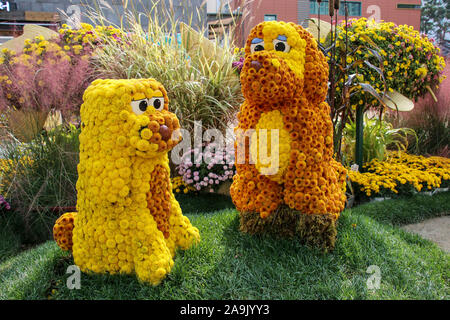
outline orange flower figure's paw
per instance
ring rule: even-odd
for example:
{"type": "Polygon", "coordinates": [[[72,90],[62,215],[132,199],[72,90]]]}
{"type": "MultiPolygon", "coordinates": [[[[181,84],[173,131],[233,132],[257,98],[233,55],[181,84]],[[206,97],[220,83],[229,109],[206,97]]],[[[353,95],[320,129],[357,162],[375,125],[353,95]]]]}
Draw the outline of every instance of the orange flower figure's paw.
{"type": "Polygon", "coordinates": [[[71,251],[73,243],[72,240],[72,232],[74,227],[74,223],[77,213],[78,212],[69,212],[64,214],[57,219],[53,228],[53,235],[54,239],[59,247],[63,250],[67,251],[71,251]]]}
{"type": "Polygon", "coordinates": [[[266,217],[270,216],[271,212],[267,211],[261,211],[260,213],[260,217],[263,219],[268,218],[266,217]]]}

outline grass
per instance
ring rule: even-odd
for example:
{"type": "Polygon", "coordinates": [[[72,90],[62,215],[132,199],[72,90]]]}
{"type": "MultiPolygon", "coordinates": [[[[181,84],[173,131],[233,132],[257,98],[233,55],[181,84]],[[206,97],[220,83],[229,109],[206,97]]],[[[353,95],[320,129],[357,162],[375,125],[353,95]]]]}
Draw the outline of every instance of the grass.
{"type": "MultiPolygon", "coordinates": [[[[303,246],[297,241],[267,237],[248,236],[239,232],[239,217],[234,209],[211,212],[186,214],[201,231],[202,240],[200,244],[189,250],[177,253],[171,274],[157,288],[141,283],[133,276],[81,275],[81,290],[68,290],[65,285],[67,277],[64,270],[74,262],[69,254],[62,252],[52,241],[0,263],[0,299],[46,299],[53,290],[52,299],[448,299],[450,295],[449,287],[450,269],[449,255],[440,250],[435,244],[402,230],[397,226],[450,212],[450,191],[432,197],[422,196],[366,204],[344,211],[339,221],[337,246],[333,253],[328,254],[303,246]],[[377,265],[381,271],[381,288],[374,291],[367,289],[366,282],[370,275],[366,271],[370,265],[377,265]]],[[[186,213],[194,204],[179,199],[186,213]]],[[[198,198],[198,205],[206,204],[198,198]]]]}

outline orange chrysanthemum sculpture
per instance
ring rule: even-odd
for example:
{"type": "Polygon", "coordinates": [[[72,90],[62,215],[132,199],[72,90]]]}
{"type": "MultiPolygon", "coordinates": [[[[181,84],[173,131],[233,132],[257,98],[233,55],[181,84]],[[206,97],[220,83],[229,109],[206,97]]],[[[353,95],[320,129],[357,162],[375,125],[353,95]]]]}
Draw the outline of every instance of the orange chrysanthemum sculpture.
{"type": "Polygon", "coordinates": [[[231,195],[234,203],[241,214],[241,231],[252,233],[274,231],[278,233],[299,234],[310,243],[314,243],[331,250],[334,246],[336,233],[335,223],[346,203],[345,190],[346,169],[333,159],[333,128],[328,104],[324,102],[327,94],[328,66],[324,56],[317,47],[316,41],[309,32],[297,24],[271,21],[259,24],[251,32],[245,47],[245,60],[241,75],[242,91],[245,99],[238,114],[238,125],[236,129],[236,173],[231,188],[231,195]]]}

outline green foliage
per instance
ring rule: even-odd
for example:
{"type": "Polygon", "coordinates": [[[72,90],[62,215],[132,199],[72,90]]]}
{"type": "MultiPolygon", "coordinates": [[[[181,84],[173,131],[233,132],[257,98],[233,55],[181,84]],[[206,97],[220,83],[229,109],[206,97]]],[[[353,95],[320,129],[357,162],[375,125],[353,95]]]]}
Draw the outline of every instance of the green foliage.
{"type": "Polygon", "coordinates": [[[334,49],[331,45],[326,51],[334,53],[329,55],[332,74],[332,85],[330,89],[329,101],[332,107],[331,114],[335,130],[335,150],[340,156],[342,131],[348,121],[355,119],[355,111],[358,106],[362,107],[364,111],[386,106],[387,101],[391,101],[389,95],[396,90],[408,98],[416,101],[438,85],[445,77],[441,75],[445,65],[445,61],[439,54],[440,50],[427,37],[411,27],[406,25],[397,26],[391,22],[384,22],[376,23],[365,18],[350,19],[346,25],[344,20],[337,27],[336,43],[334,49]]]}
{"type": "Polygon", "coordinates": [[[13,209],[11,213],[15,222],[22,226],[18,230],[23,236],[25,242],[39,242],[51,238],[53,224],[59,213],[58,207],[76,206],[76,189],[78,156],[79,143],[78,138],[80,130],[71,125],[64,127],[59,127],[48,132],[44,131],[28,144],[9,143],[4,146],[5,157],[10,160],[12,169],[3,173],[2,178],[3,193],[13,209]]]}
{"type": "Polygon", "coordinates": [[[450,27],[450,2],[443,0],[424,0],[423,3],[421,13],[421,31],[431,36],[436,38],[439,44],[443,45],[446,40],[445,41],[445,37],[450,27]]]}
{"type": "MultiPolygon", "coordinates": [[[[398,128],[394,129],[392,124],[386,121],[380,120],[375,118],[370,120],[367,115],[364,118],[363,156],[363,162],[368,162],[373,159],[384,160],[386,157],[386,151],[388,150],[405,151],[408,145],[408,136],[416,137],[414,130],[407,128],[398,128]]],[[[354,147],[356,139],[356,122],[351,121],[345,125],[343,140],[343,161],[348,166],[352,165],[355,161],[354,152],[354,147]]]]}
{"type": "Polygon", "coordinates": [[[82,274],[80,290],[68,290],[66,286],[66,268],[74,262],[52,242],[25,252],[0,264],[0,298],[45,299],[49,296],[53,299],[371,299],[449,299],[450,262],[447,254],[430,242],[396,227],[404,223],[414,222],[450,211],[450,193],[443,193],[432,197],[418,196],[406,199],[366,204],[344,212],[339,220],[336,248],[332,253],[324,254],[290,239],[280,239],[269,236],[250,236],[239,232],[239,217],[235,210],[189,215],[189,219],[199,228],[203,240],[192,249],[177,254],[173,270],[160,286],[152,287],[138,282],[135,276],[117,275],[94,275],[82,274]],[[366,282],[370,274],[365,272],[370,265],[378,265],[381,270],[381,284],[378,290],[367,290],[366,282]]]}

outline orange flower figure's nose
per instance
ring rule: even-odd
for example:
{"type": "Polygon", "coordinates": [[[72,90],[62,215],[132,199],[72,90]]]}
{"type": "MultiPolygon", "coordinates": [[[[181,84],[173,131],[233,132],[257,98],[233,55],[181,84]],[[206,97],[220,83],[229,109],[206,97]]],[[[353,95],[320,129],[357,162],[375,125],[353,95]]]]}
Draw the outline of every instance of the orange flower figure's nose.
{"type": "Polygon", "coordinates": [[[171,130],[165,125],[161,125],[159,129],[159,133],[160,133],[162,138],[164,141],[168,141],[171,137],[171,130]]]}
{"type": "Polygon", "coordinates": [[[254,60],[252,61],[251,62],[251,67],[255,69],[257,71],[258,71],[262,68],[262,64],[258,61],[254,60]]]}

